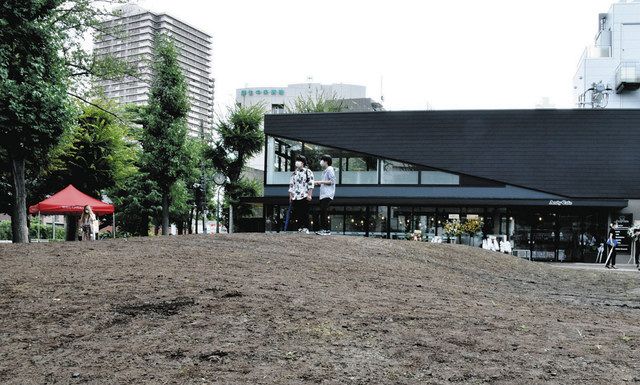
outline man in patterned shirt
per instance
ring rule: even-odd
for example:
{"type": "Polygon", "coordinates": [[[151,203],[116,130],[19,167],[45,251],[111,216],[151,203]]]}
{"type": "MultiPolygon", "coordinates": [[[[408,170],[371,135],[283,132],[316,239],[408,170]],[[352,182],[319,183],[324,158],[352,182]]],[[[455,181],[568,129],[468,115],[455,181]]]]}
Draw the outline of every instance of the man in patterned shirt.
{"type": "Polygon", "coordinates": [[[289,200],[292,207],[294,222],[294,228],[298,228],[298,232],[309,234],[309,202],[311,202],[314,185],[314,176],[312,171],[308,169],[306,156],[298,155],[295,162],[295,169],[292,174],[289,187],[289,200]]]}

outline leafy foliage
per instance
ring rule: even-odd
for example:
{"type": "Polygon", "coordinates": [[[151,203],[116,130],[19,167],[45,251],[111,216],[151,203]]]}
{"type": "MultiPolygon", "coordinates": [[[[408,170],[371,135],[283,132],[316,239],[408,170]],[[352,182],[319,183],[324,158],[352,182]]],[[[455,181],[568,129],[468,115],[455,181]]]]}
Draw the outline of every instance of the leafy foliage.
{"type": "Polygon", "coordinates": [[[259,193],[257,183],[245,179],[242,175],[247,162],[250,158],[260,152],[264,143],[264,135],[261,129],[264,115],[264,111],[260,104],[248,107],[242,106],[229,109],[227,116],[219,121],[217,125],[218,139],[207,153],[207,157],[215,169],[219,170],[227,176],[229,181],[225,186],[225,199],[227,203],[233,204],[237,214],[241,215],[245,208],[239,205],[240,198],[254,196],[259,193]]]}
{"type": "Polygon", "coordinates": [[[129,126],[104,110],[118,111],[117,107],[114,102],[100,101],[94,101],[94,105],[81,105],[82,113],[78,116],[76,124],[66,131],[59,145],[53,150],[51,175],[47,184],[49,189],[58,189],[71,183],[84,192],[99,198],[102,192],[120,185],[130,176],[137,172],[136,162],[140,151],[131,134],[129,126]]]}
{"type": "MultiPolygon", "coordinates": [[[[53,235],[53,230],[51,225],[47,225],[41,222],[37,219],[31,219],[29,229],[29,234],[32,239],[37,238],[38,230],[40,228],[40,239],[52,239],[53,235]]],[[[11,221],[0,221],[0,240],[11,240],[12,236],[11,221]]],[[[56,240],[64,240],[66,235],[64,228],[57,227],[55,237],[56,240]]]]}
{"type": "Polygon", "coordinates": [[[450,220],[445,222],[444,227],[444,233],[449,237],[457,237],[463,234],[462,226],[459,220],[450,220]]]}
{"type": "Polygon", "coordinates": [[[185,166],[188,161],[188,156],[185,150],[185,144],[187,136],[187,124],[186,119],[189,107],[187,96],[187,84],[177,61],[177,53],[173,43],[165,36],[161,35],[156,38],[154,45],[155,58],[153,65],[153,78],[150,93],[149,103],[144,118],[144,129],[142,140],[144,166],[150,177],[156,184],[163,197],[163,234],[168,234],[170,193],[171,188],[184,172],[185,166]]]}
{"type": "Polygon", "coordinates": [[[158,217],[161,210],[161,202],[162,198],[156,185],[143,170],[138,173],[127,177],[121,185],[115,189],[110,194],[116,208],[116,225],[121,233],[126,236],[146,236],[148,235],[152,217],[158,217]]]}
{"type": "Polygon", "coordinates": [[[346,105],[344,100],[338,99],[336,95],[334,94],[328,97],[323,94],[325,93],[316,91],[315,95],[300,96],[296,98],[291,106],[286,106],[289,113],[318,113],[341,112],[346,110],[346,105]]]}

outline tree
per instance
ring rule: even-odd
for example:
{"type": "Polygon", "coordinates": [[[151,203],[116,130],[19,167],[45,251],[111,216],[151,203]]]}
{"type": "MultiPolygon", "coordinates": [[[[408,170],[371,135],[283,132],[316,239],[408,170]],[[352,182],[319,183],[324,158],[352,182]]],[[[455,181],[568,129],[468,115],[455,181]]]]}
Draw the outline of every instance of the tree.
{"type": "Polygon", "coordinates": [[[63,136],[60,142],[52,151],[51,167],[50,176],[47,180],[47,188],[56,190],[70,183],[82,191],[99,199],[102,192],[119,186],[130,176],[137,172],[136,162],[139,156],[139,147],[135,142],[128,125],[107,111],[119,111],[114,102],[96,100],[91,104],[81,104],[82,113],[77,117],[76,122],[63,136]]]}
{"type": "Polygon", "coordinates": [[[316,92],[315,96],[310,95],[304,96],[299,96],[294,100],[292,105],[287,107],[288,112],[293,113],[320,113],[341,112],[346,110],[347,108],[344,100],[338,99],[336,95],[334,94],[329,97],[325,97],[324,92],[316,92]]]}
{"type": "Polygon", "coordinates": [[[228,115],[219,121],[216,128],[218,135],[218,139],[208,153],[207,157],[216,169],[221,171],[228,177],[229,181],[225,186],[225,200],[238,209],[234,215],[243,210],[239,205],[241,196],[253,196],[258,193],[257,188],[247,187],[253,185],[241,176],[249,159],[260,152],[264,143],[264,136],[261,129],[264,113],[262,106],[257,105],[247,107],[241,106],[230,109],[228,115]]]}
{"type": "Polygon", "coordinates": [[[61,55],[63,36],[50,26],[61,0],[39,1],[35,0],[6,0],[0,6],[0,101],[0,138],[0,145],[6,152],[10,166],[12,178],[12,233],[14,242],[28,242],[28,235],[26,206],[27,194],[25,175],[27,163],[46,158],[48,152],[57,142],[64,129],[70,122],[71,107],[67,99],[68,73],[64,58],[61,55]]]}
{"type": "Polygon", "coordinates": [[[156,38],[154,45],[154,60],[152,68],[153,73],[149,101],[145,118],[146,122],[142,140],[145,167],[151,178],[158,186],[162,199],[162,235],[169,235],[170,194],[172,185],[182,176],[186,161],[185,144],[187,133],[187,126],[186,119],[189,107],[187,96],[187,85],[177,61],[177,53],[173,43],[165,36],[161,35],[156,38]]]}

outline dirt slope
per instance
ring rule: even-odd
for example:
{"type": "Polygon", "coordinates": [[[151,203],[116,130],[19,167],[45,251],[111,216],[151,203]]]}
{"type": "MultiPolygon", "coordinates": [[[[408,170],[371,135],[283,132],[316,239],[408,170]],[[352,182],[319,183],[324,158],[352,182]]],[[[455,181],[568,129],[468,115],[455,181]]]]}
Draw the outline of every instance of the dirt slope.
{"type": "Polygon", "coordinates": [[[17,384],[67,383],[114,384],[174,383],[179,384],[287,384],[310,383],[335,384],[543,384],[607,384],[640,383],[640,275],[607,271],[574,271],[465,247],[360,238],[251,234],[115,240],[85,244],[0,245],[0,383],[17,384]]]}

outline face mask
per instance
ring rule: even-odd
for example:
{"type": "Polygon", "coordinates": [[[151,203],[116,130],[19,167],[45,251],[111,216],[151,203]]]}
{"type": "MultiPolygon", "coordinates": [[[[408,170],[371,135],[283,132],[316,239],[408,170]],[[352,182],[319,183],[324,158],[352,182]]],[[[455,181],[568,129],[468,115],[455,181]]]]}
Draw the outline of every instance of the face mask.
{"type": "Polygon", "coordinates": [[[85,213],[89,213],[89,210],[87,209],[84,210],[85,213]]]}
{"type": "Polygon", "coordinates": [[[320,162],[321,167],[324,167],[322,168],[326,167],[326,161],[322,160],[320,162]]]}
{"type": "Polygon", "coordinates": [[[300,161],[296,161],[295,163],[295,167],[299,169],[303,167],[303,163],[300,161]]]}

